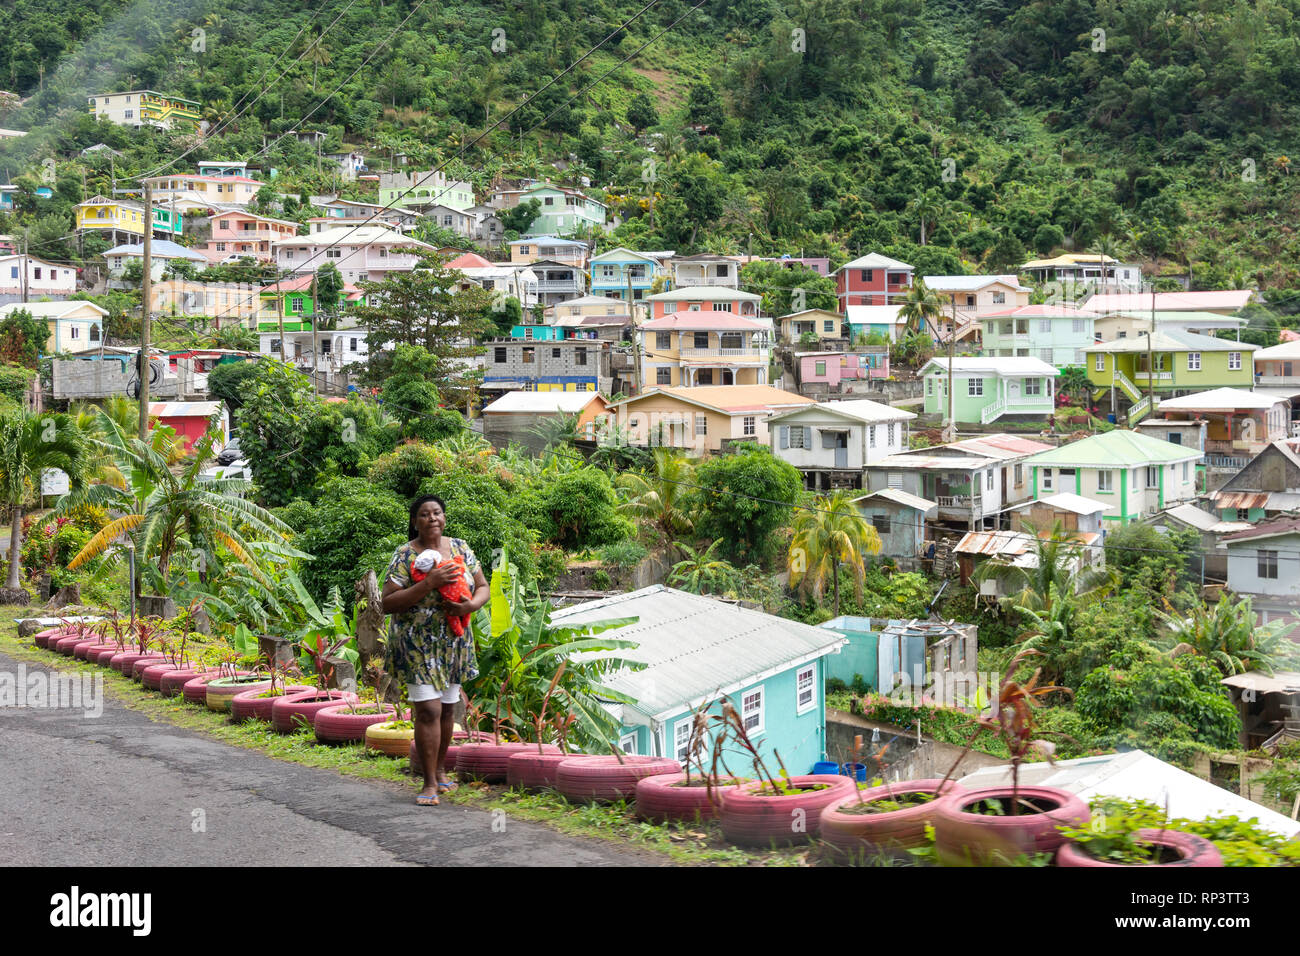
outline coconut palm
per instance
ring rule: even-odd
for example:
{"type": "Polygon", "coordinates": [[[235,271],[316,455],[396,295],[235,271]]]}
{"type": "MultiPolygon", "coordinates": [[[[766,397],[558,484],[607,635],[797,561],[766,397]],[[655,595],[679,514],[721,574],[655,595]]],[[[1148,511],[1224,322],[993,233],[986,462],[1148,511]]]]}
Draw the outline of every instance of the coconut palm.
{"type": "Polygon", "coordinates": [[[686,558],[673,566],[669,575],[669,583],[691,593],[720,595],[737,590],[741,582],[738,569],[724,559],[715,557],[715,552],[722,543],[722,539],[715,539],[703,552],[684,544],[677,545],[686,558]]]}
{"type": "Polygon", "coordinates": [[[0,498],[10,511],[9,564],[6,588],[17,591],[21,586],[20,580],[23,512],[25,504],[39,492],[42,475],[48,469],[60,469],[68,475],[70,487],[74,491],[84,484],[86,438],[73,417],[63,413],[31,413],[16,411],[0,416],[0,498]]]}
{"type": "Polygon", "coordinates": [[[1035,549],[1035,560],[1027,567],[993,559],[986,561],[971,578],[978,583],[996,579],[1010,595],[1002,600],[1005,606],[1051,616],[1056,602],[1068,601],[1078,606],[1105,597],[1118,583],[1117,574],[1111,569],[1081,568],[1082,545],[1057,521],[1047,535],[1042,535],[1033,523],[1025,522],[1025,531],[1032,536],[1035,549]]]}
{"type": "Polygon", "coordinates": [[[695,516],[686,505],[694,466],[689,459],[666,448],[654,448],[652,469],[648,473],[624,472],[617,477],[616,486],[625,498],[619,509],[623,514],[654,529],[663,540],[671,544],[681,537],[689,535],[694,528],[695,516]]]}
{"type": "Polygon", "coordinates": [[[925,334],[927,322],[932,323],[942,314],[943,308],[942,302],[937,293],[927,287],[922,279],[918,279],[905,296],[899,315],[905,320],[905,331],[925,334]]]}
{"type": "Polygon", "coordinates": [[[211,458],[217,432],[212,428],[194,444],[190,457],[177,469],[168,466],[175,449],[172,428],[153,429],[147,441],[129,436],[105,414],[98,423],[103,436],[90,439],[110,454],[123,480],[121,488],[108,483],[86,486],[60,498],[56,514],[87,504],[106,508],[117,516],[95,535],[68,564],[73,570],[106,550],[117,539],[130,535],[140,560],[155,559],[158,573],[165,581],[172,557],[186,545],[216,559],[219,546],[256,573],[257,564],[248,536],[284,541],[292,530],[270,512],[238,496],[252,487],[244,479],[203,477],[202,468],[211,458]]]}
{"type": "Polygon", "coordinates": [[[1187,616],[1159,613],[1173,641],[1172,655],[1194,654],[1208,658],[1227,676],[1260,669],[1271,674],[1277,665],[1290,666],[1297,656],[1294,646],[1281,634],[1291,627],[1293,622],[1281,619],[1258,625],[1249,597],[1231,600],[1224,594],[1212,609],[1199,602],[1187,616]]]}
{"type": "Polygon", "coordinates": [[[789,560],[791,585],[812,593],[815,600],[820,599],[828,576],[833,586],[835,616],[840,614],[839,567],[846,565],[852,574],[858,599],[862,601],[865,578],[864,558],[869,554],[878,554],[881,549],[881,541],[873,525],[867,522],[855,505],[849,492],[841,490],[828,497],[820,498],[815,508],[801,510],[795,518],[789,560]]]}
{"type": "Polygon", "coordinates": [[[933,226],[943,211],[943,204],[938,194],[931,190],[922,193],[918,193],[909,204],[909,208],[919,218],[920,232],[920,244],[923,248],[927,242],[927,223],[933,226]]]}

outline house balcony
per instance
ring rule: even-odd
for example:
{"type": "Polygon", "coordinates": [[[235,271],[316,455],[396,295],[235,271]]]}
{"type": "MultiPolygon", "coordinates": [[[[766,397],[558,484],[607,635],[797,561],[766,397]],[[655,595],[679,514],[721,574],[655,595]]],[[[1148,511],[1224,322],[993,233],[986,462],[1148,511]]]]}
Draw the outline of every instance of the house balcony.
{"type": "Polygon", "coordinates": [[[768,358],[768,351],[764,349],[752,348],[683,348],[678,351],[682,359],[717,358],[739,359],[745,361],[766,362],[768,358]]]}
{"type": "Polygon", "coordinates": [[[729,275],[725,277],[709,276],[702,277],[692,276],[678,276],[675,280],[675,285],[680,288],[691,287],[711,287],[738,288],[739,281],[737,276],[729,275]]]}
{"type": "Polygon", "coordinates": [[[1294,375],[1266,375],[1257,374],[1255,377],[1255,385],[1260,386],[1268,387],[1271,386],[1300,388],[1300,376],[1294,375]]]}
{"type": "Polygon", "coordinates": [[[978,513],[982,510],[982,497],[966,495],[937,495],[935,499],[940,508],[967,511],[973,510],[978,513]]]}
{"type": "Polygon", "coordinates": [[[1136,372],[1131,376],[1131,380],[1140,387],[1145,386],[1149,383],[1156,387],[1172,387],[1173,381],[1173,373],[1170,371],[1158,371],[1149,375],[1147,372],[1136,372]]]}
{"type": "Polygon", "coordinates": [[[584,291],[584,285],[576,280],[539,280],[536,285],[537,293],[566,293],[575,292],[580,293],[584,291]]]}

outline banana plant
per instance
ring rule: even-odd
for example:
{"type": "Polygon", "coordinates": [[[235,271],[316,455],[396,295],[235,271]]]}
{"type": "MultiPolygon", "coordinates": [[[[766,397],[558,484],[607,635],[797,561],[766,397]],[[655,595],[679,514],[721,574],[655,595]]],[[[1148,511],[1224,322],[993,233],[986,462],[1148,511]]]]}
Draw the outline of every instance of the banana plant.
{"type": "Polygon", "coordinates": [[[318,688],[324,692],[332,669],[327,660],[332,657],[341,657],[354,665],[358,664],[360,656],[355,644],[358,610],[354,607],[350,618],[344,615],[343,604],[337,586],[330,589],[325,607],[321,609],[306,590],[297,574],[290,569],[285,572],[285,578],[306,621],[290,638],[298,647],[298,658],[301,668],[310,667],[315,675],[318,688]]]}

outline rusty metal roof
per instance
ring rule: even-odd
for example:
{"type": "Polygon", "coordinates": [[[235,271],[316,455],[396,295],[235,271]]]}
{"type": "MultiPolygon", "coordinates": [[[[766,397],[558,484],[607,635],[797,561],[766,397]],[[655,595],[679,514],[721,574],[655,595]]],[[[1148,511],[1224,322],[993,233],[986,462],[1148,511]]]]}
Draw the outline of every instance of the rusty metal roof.
{"type": "Polygon", "coordinates": [[[1216,506],[1222,508],[1255,508],[1264,509],[1270,496],[1269,492],[1232,492],[1218,491],[1213,496],[1216,506]]]}
{"type": "Polygon", "coordinates": [[[1034,549],[1032,536],[1022,532],[1006,531],[978,531],[966,533],[953,549],[953,553],[1012,556],[1028,553],[1034,549]]]}

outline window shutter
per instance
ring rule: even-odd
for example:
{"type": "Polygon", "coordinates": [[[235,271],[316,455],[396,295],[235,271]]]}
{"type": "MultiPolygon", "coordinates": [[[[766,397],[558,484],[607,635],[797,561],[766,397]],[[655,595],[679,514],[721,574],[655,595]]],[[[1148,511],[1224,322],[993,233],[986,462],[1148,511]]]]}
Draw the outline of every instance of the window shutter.
{"type": "Polygon", "coordinates": [[[789,426],[782,425],[779,429],[780,448],[785,449],[789,448],[790,441],[789,430],[789,426]]]}

